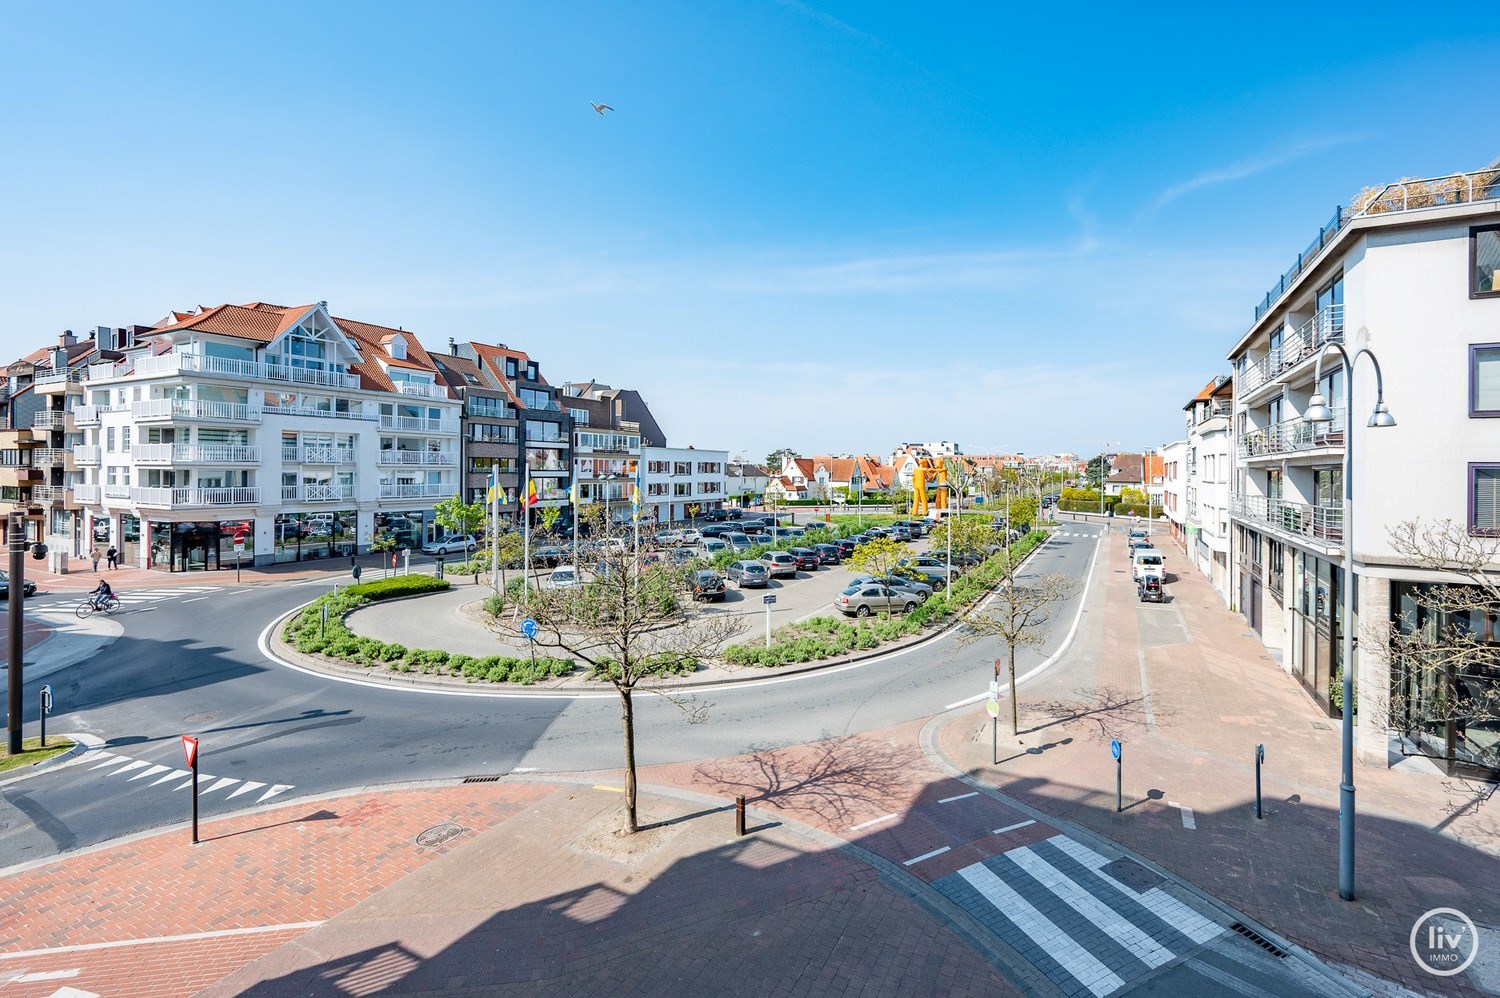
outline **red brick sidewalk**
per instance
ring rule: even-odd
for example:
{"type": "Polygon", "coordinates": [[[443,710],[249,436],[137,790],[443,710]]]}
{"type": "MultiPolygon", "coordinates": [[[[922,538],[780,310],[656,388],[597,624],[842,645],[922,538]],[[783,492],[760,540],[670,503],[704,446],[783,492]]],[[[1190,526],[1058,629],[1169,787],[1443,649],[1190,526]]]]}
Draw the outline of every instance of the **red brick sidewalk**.
{"type": "Polygon", "coordinates": [[[1144,855],[1334,964],[1353,966],[1420,991],[1460,991],[1470,986],[1466,979],[1442,979],[1420,972],[1407,952],[1408,933],[1419,915],[1434,907],[1455,906],[1480,923],[1500,924],[1500,815],[1469,788],[1434,775],[1358,766],[1358,901],[1346,904],[1337,896],[1337,829],[1340,732],[1266,653],[1244,624],[1176,550],[1169,551],[1168,571],[1178,573],[1171,605],[1139,604],[1123,567],[1123,536],[1115,535],[1100,561],[1105,577],[1103,608],[1084,617],[1078,641],[1100,647],[1096,669],[1078,679],[1073,692],[1022,693],[1022,744],[1002,736],[1000,765],[991,765],[990,721],[981,710],[961,711],[942,727],[938,746],[960,769],[1049,814],[1074,821],[1144,855]],[[1191,639],[1154,647],[1142,641],[1142,620],[1161,636],[1160,616],[1180,611],[1191,639]],[[1124,742],[1124,814],[1116,814],[1110,738],[1124,742]],[[1265,819],[1255,820],[1253,750],[1265,743],[1265,819]]]}
{"type": "MultiPolygon", "coordinates": [[[[54,629],[28,615],[23,626],[23,647],[27,650],[31,650],[52,635],[54,629]]],[[[0,632],[0,661],[4,661],[9,654],[9,637],[8,628],[0,632]]]]}
{"type": "MultiPolygon", "coordinates": [[[[109,570],[102,561],[98,573],[94,572],[88,559],[73,558],[67,574],[54,574],[39,569],[40,562],[27,561],[26,576],[44,590],[55,591],[89,590],[98,584],[99,579],[105,578],[116,588],[158,588],[187,585],[235,585],[236,574],[233,568],[210,571],[172,572],[126,567],[109,570]]],[[[241,569],[239,585],[256,586],[324,578],[349,578],[348,560],[330,559],[257,568],[246,566],[241,569]]],[[[361,556],[360,563],[364,569],[366,580],[381,577],[380,569],[375,567],[375,556],[361,556]]],[[[429,560],[414,558],[412,567],[416,571],[429,560]]]]}

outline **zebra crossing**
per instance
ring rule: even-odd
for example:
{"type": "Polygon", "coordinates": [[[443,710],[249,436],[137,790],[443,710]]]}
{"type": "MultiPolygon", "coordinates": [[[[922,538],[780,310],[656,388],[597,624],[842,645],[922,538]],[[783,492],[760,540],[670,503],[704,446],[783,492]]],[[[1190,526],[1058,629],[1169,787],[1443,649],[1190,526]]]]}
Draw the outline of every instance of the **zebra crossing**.
{"type": "MultiPolygon", "coordinates": [[[[175,600],[186,603],[208,598],[212,594],[224,591],[227,587],[188,585],[137,589],[123,586],[115,591],[121,602],[121,612],[146,609],[167,601],[175,600]]],[[[52,599],[39,601],[41,609],[48,610],[72,609],[78,602],[87,597],[87,593],[55,593],[52,599]]]]}
{"type": "MultiPolygon", "coordinates": [[[[188,788],[192,782],[191,770],[172,767],[105,751],[95,751],[90,754],[83,764],[91,770],[98,770],[102,778],[111,779],[121,776],[124,785],[138,784],[138,788],[160,788],[164,792],[176,792],[188,788]]],[[[244,796],[246,804],[265,802],[295,787],[293,785],[215,776],[199,772],[199,797],[223,791],[229,791],[223,799],[230,800],[244,796]]]]}

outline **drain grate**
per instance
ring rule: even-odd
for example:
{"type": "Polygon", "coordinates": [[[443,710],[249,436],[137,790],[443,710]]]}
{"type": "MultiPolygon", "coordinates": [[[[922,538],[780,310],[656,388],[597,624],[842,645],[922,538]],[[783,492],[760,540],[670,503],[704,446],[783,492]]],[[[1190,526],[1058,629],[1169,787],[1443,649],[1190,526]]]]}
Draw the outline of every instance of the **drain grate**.
{"type": "Polygon", "coordinates": [[[1141,893],[1159,886],[1162,882],[1162,878],[1142,865],[1132,860],[1122,858],[1112,861],[1101,868],[1103,872],[1136,892],[1141,893]]]}
{"type": "Polygon", "coordinates": [[[1331,727],[1327,722],[1315,721],[1311,723],[1312,728],[1319,730],[1331,730],[1331,727]]]}
{"type": "Polygon", "coordinates": [[[462,781],[463,784],[472,784],[498,782],[501,778],[499,775],[473,775],[465,777],[462,781]]]}
{"type": "Polygon", "coordinates": [[[1280,959],[1284,959],[1289,955],[1287,951],[1277,945],[1256,931],[1239,922],[1235,922],[1230,926],[1231,930],[1238,933],[1261,948],[1280,959]]]}

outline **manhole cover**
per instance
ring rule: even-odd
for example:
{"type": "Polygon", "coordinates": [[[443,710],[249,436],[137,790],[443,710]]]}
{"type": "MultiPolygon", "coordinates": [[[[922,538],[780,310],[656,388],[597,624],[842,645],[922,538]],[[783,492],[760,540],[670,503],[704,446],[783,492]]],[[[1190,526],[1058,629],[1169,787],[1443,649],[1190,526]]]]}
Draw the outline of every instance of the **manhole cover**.
{"type": "Polygon", "coordinates": [[[1122,858],[1102,866],[1102,871],[1128,887],[1138,892],[1144,892],[1162,884],[1162,878],[1137,862],[1122,858]]]}
{"type": "Polygon", "coordinates": [[[212,710],[210,711],[203,711],[189,715],[183,719],[184,723],[203,723],[213,721],[218,719],[222,716],[223,712],[219,710],[212,710]]]}
{"type": "Polygon", "coordinates": [[[445,822],[434,826],[420,833],[416,838],[416,844],[425,847],[435,847],[443,845],[453,840],[465,831],[463,827],[451,822],[445,822]]]}

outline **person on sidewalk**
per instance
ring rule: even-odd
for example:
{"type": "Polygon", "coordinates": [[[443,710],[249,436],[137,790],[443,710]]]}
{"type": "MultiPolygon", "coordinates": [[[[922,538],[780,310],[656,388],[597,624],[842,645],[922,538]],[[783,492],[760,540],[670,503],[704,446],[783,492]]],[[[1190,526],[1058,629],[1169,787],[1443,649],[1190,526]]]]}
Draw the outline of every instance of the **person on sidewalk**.
{"type": "Polygon", "coordinates": [[[90,556],[92,563],[92,570],[96,575],[98,572],[98,566],[102,556],[102,552],[96,544],[90,552],[90,556]]]}
{"type": "Polygon", "coordinates": [[[107,565],[108,569],[113,570],[118,569],[118,550],[112,545],[106,550],[107,565]]]}

